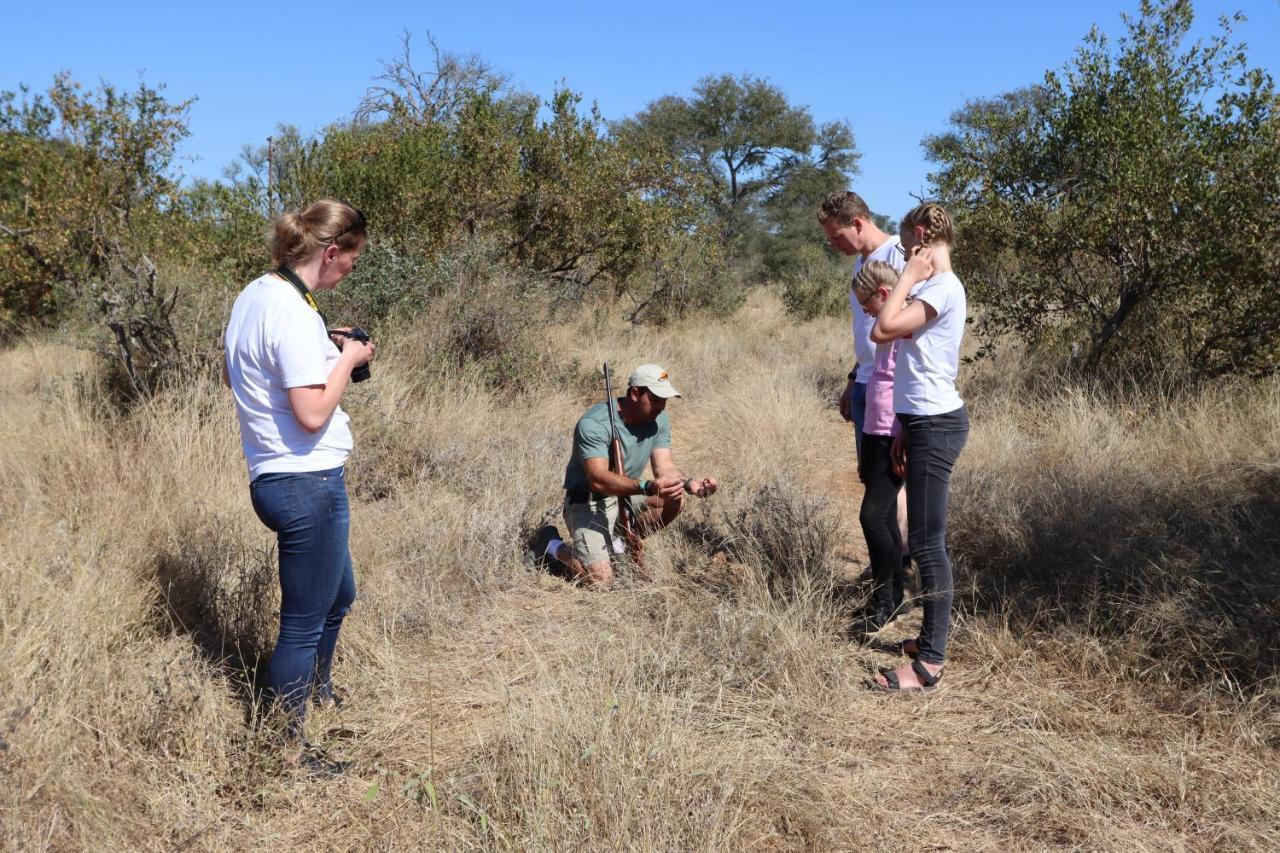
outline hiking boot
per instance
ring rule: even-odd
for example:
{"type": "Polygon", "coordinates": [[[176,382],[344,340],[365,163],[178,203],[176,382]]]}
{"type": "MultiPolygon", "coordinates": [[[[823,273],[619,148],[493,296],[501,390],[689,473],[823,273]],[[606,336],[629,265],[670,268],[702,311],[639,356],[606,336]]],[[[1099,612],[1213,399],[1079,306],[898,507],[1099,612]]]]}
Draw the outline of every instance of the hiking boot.
{"type": "Polygon", "coordinates": [[[524,560],[525,565],[530,568],[544,568],[553,566],[559,562],[546,554],[547,545],[554,539],[561,538],[556,525],[544,525],[535,534],[525,555],[524,560]]]}

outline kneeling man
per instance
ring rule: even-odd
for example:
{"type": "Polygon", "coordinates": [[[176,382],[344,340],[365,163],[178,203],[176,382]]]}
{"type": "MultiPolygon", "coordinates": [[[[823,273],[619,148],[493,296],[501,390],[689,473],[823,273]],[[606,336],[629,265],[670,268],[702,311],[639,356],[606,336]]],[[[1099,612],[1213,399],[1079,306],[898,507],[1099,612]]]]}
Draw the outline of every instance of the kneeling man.
{"type": "Polygon", "coordinates": [[[634,535],[645,536],[670,524],[683,508],[686,494],[707,498],[717,490],[718,484],[714,478],[687,478],[674,464],[670,444],[670,423],[665,409],[668,399],[680,396],[661,366],[650,364],[639,366],[629,377],[626,395],[611,401],[622,450],[624,474],[610,472],[609,451],[612,436],[609,410],[604,402],[593,405],[576,423],[572,452],[565,474],[564,519],[569,531],[569,541],[562,541],[556,527],[548,525],[539,531],[532,548],[535,558],[544,555],[565,565],[574,578],[593,586],[607,587],[613,580],[612,558],[623,551],[621,540],[613,533],[619,518],[619,501],[628,501],[634,535]],[[652,466],[652,479],[643,479],[646,462],[652,466]]]}

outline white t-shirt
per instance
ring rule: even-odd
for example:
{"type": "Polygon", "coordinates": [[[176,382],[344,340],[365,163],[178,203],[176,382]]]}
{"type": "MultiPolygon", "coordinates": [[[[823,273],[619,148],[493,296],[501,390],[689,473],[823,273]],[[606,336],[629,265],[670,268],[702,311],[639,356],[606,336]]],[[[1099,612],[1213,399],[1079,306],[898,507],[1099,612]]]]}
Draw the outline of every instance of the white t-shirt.
{"type": "Polygon", "coordinates": [[[879,246],[865,258],[858,256],[855,260],[849,294],[855,355],[857,366],[856,381],[864,384],[869,381],[876,358],[876,345],[869,337],[876,319],[868,315],[859,304],[856,292],[852,285],[852,281],[855,281],[865,262],[875,260],[887,262],[900,273],[905,266],[906,259],[903,253],[896,248],[900,245],[899,237],[893,236],[879,246]]]}
{"type": "Polygon", "coordinates": [[[243,449],[252,479],[264,473],[320,471],[343,465],[353,445],[347,416],[339,406],[321,430],[310,434],[298,422],[291,409],[287,392],[289,388],[324,384],[340,354],[328,336],[323,320],[290,283],[270,273],[251,282],[235,300],[225,335],[225,360],[238,415],[243,449]]]}
{"type": "Polygon", "coordinates": [[[966,294],[961,280],[953,272],[942,272],[912,287],[911,295],[914,299],[925,302],[937,312],[936,316],[913,334],[900,339],[895,371],[894,392],[894,408],[897,413],[920,415],[940,415],[959,409],[964,404],[955,386],[959,363],[959,353],[967,316],[966,294]]]}

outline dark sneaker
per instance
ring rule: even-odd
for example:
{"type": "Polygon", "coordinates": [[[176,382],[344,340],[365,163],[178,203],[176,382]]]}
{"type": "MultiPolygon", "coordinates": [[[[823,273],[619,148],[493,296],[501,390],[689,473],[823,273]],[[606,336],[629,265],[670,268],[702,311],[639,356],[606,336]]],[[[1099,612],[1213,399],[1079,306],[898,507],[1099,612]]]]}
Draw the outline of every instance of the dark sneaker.
{"type": "Polygon", "coordinates": [[[897,613],[881,610],[874,610],[865,614],[855,622],[855,631],[862,636],[866,637],[876,634],[897,618],[897,613]]]}
{"type": "Polygon", "coordinates": [[[558,529],[553,525],[545,525],[538,530],[525,554],[524,563],[530,568],[545,568],[558,564],[559,560],[554,560],[546,554],[547,545],[554,539],[561,538],[558,529]]]}
{"type": "Polygon", "coordinates": [[[313,779],[326,778],[335,778],[344,775],[351,766],[351,762],[332,759],[323,748],[307,742],[303,742],[295,763],[297,768],[313,779]]]}

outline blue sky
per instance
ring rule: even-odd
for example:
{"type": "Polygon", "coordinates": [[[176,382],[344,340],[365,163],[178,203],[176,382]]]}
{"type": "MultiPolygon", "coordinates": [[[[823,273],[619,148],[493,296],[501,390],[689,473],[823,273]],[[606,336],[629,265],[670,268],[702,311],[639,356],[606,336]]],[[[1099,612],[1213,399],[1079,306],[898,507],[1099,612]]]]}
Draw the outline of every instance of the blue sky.
{"type": "MultiPolygon", "coordinates": [[[[821,121],[849,120],[864,159],[853,183],[875,210],[899,218],[927,184],[920,139],[945,128],[949,114],[967,101],[1036,82],[1069,58],[1093,23],[1115,37],[1122,32],[1120,14],[1138,5],[1082,0],[1070,3],[982,2],[867,5],[739,2],[653,2],[646,4],[430,2],[298,3],[6,2],[0,8],[0,90],[14,90],[21,82],[45,90],[59,69],[91,87],[103,79],[124,88],[164,83],[172,100],[195,96],[182,166],[187,175],[216,178],[246,143],[262,144],[278,122],[297,124],[306,134],[348,116],[380,68],[379,59],[393,58],[405,29],[414,32],[418,65],[429,67],[428,31],[447,52],[477,54],[523,89],[547,97],[560,81],[598,103],[606,119],[631,115],[662,94],[687,95],[698,78],[711,74],[748,72],[769,79],[821,121]]],[[[1252,64],[1280,72],[1280,0],[1202,0],[1196,4],[1198,33],[1212,32],[1219,15],[1242,11],[1250,18],[1236,32],[1249,45],[1252,64]]]]}

